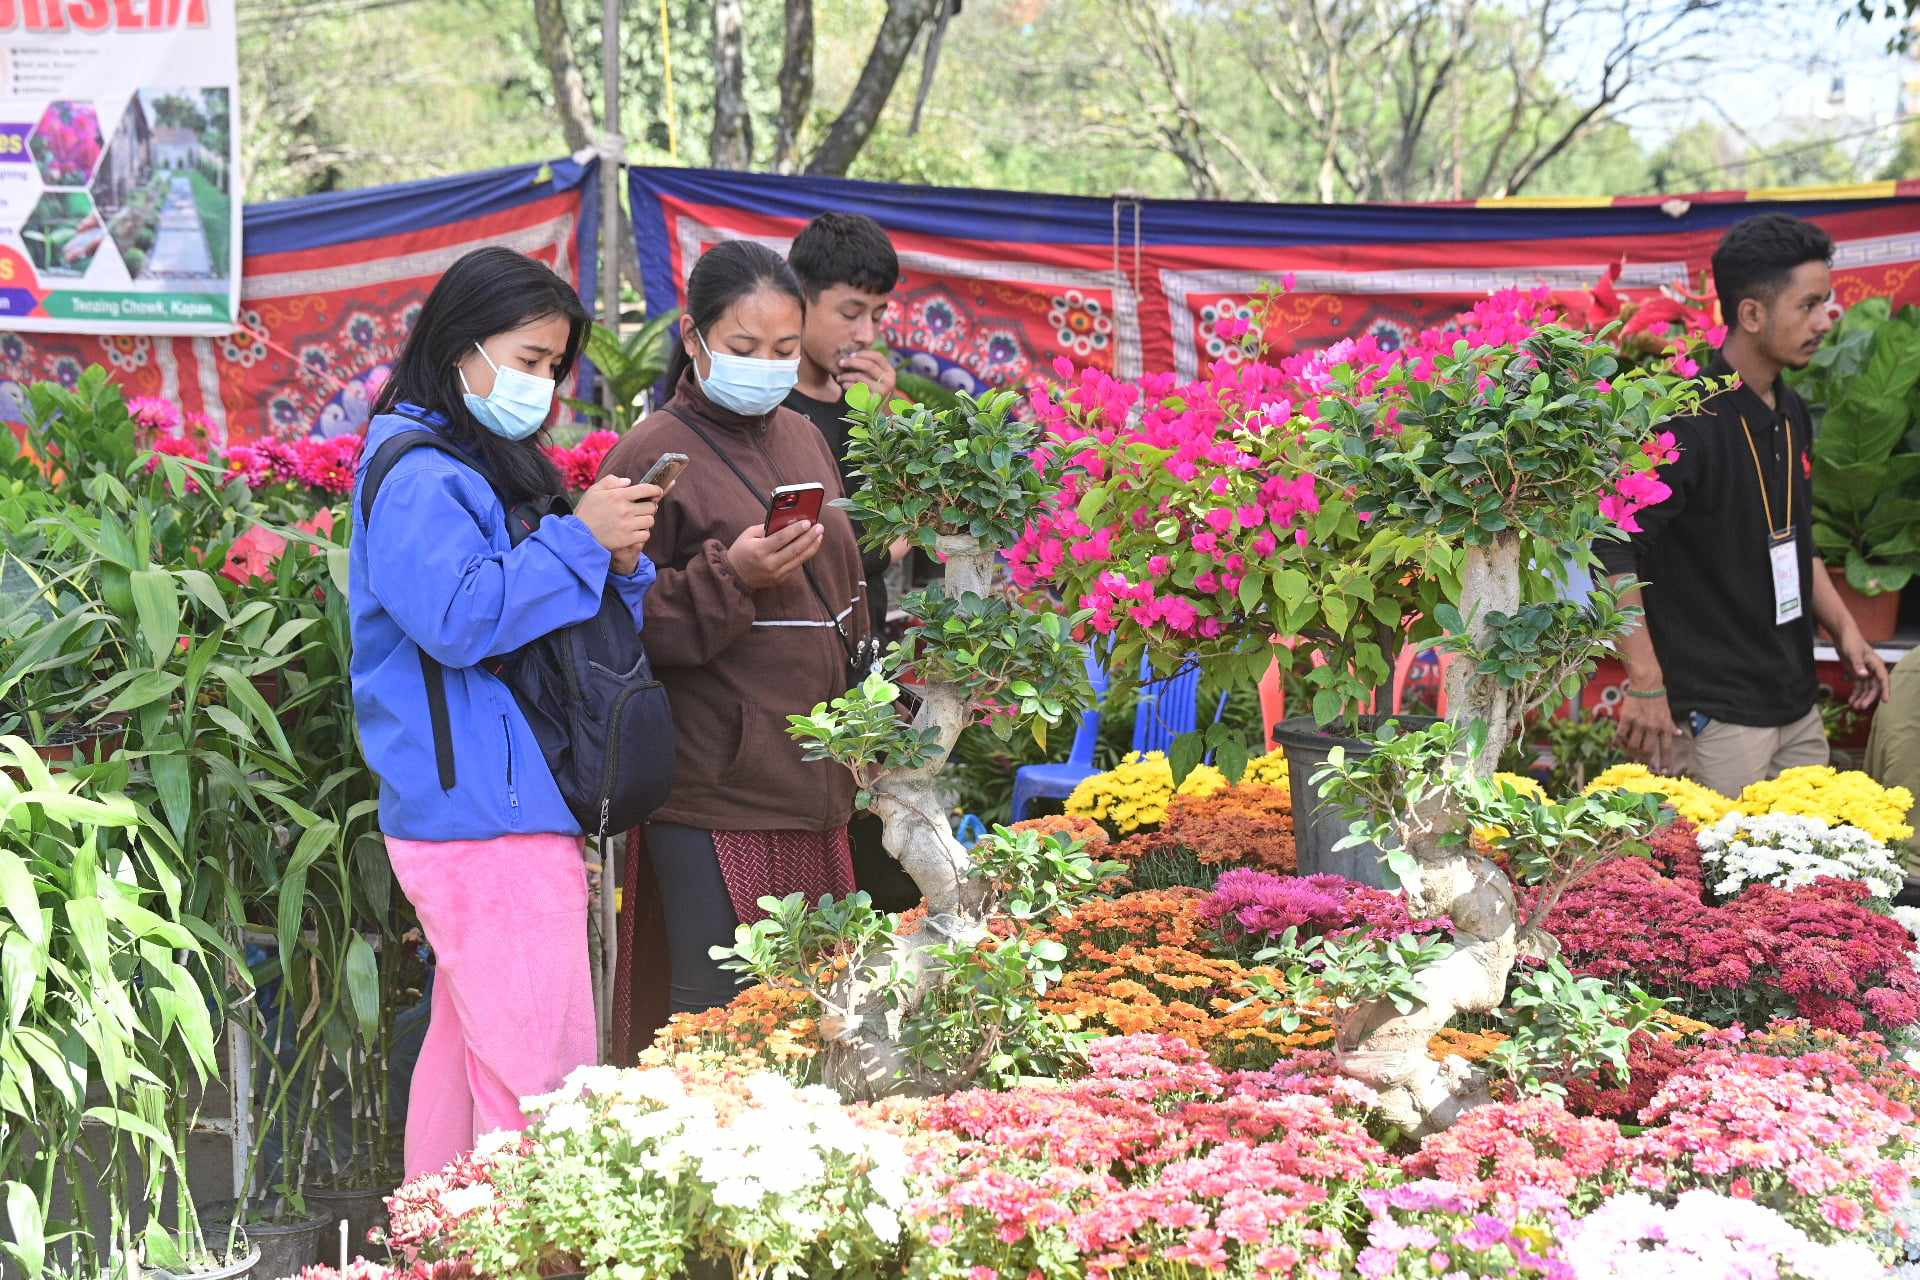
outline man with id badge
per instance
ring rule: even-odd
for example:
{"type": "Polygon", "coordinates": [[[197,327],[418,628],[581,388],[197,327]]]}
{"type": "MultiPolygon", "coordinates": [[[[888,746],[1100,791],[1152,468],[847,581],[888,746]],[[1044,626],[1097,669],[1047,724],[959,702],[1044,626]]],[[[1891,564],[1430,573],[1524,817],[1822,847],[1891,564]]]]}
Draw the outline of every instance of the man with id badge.
{"type": "Polygon", "coordinates": [[[1728,230],[1711,262],[1728,337],[1702,377],[1715,388],[1694,415],[1670,423],[1680,456],[1660,472],[1671,496],[1638,514],[1641,533],[1594,548],[1607,573],[1645,583],[1625,598],[1645,610],[1644,622],[1619,644],[1629,681],[1618,718],[1621,745],[1660,774],[1685,774],[1729,797],[1792,766],[1827,764],[1828,752],[1814,666],[1814,624],[1825,630],[1854,676],[1852,704],[1863,711],[1885,699],[1886,666],[1863,637],[1812,549],[1812,426],[1806,405],[1779,376],[1784,368],[1805,368],[1832,327],[1831,239],[1820,227],[1781,214],[1747,218],[1728,230]]]}

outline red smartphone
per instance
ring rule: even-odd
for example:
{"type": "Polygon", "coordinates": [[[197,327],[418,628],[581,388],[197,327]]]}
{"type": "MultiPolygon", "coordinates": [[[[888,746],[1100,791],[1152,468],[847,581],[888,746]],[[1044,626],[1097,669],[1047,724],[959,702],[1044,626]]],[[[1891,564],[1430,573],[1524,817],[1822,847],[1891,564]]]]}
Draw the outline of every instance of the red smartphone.
{"type": "Polygon", "coordinates": [[[824,500],[824,486],[818,482],[781,486],[772,492],[764,525],[765,534],[771,535],[801,521],[818,522],[824,500]]]}

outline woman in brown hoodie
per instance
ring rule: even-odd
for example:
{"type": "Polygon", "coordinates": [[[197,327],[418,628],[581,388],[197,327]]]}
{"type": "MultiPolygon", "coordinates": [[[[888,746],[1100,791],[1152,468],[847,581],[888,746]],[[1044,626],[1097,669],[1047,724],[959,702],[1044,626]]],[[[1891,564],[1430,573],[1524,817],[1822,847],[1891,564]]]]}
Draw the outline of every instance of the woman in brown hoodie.
{"type": "MultiPolygon", "coordinates": [[[[724,1003],[737,991],[737,979],[710,958],[708,948],[731,943],[737,923],[762,919],[761,896],[848,894],[855,888],[846,829],[853,807],[853,780],[839,764],[805,762],[786,720],[846,691],[853,654],[864,652],[869,630],[861,556],[851,523],[842,511],[823,505],[820,519],[764,534],[769,495],[777,486],[818,482],[828,501],[843,496],[834,457],[810,421],[780,405],[796,379],[804,306],[802,290],[782,257],[755,243],[735,240],[709,250],[690,273],[681,339],[670,368],[672,399],[633,428],[606,458],[602,472],[640,479],[664,452],[685,453],[690,462],[660,506],[647,551],[657,568],[643,633],[654,670],[669,692],[678,731],[677,773],[671,797],[644,831],[645,852],[657,885],[671,975],[671,1011],[696,1011],[724,1003]]],[[[645,1040],[645,1014],[633,1029],[645,1040]]]]}

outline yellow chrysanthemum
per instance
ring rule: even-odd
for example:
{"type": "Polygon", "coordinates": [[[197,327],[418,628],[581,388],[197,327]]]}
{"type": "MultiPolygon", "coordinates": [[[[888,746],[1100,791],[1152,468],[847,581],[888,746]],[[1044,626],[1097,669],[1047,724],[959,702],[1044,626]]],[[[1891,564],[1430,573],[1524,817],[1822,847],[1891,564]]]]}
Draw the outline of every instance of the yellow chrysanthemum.
{"type": "Polygon", "coordinates": [[[1854,825],[1885,843],[1908,840],[1914,833],[1907,820],[1915,799],[1905,787],[1885,788],[1868,775],[1857,771],[1842,772],[1826,766],[1806,766],[1787,770],[1775,778],[1750,785],[1741,795],[1736,810],[1747,815],[1784,814],[1821,818],[1837,825],[1854,825]]]}
{"type": "MultiPolygon", "coordinates": [[[[1082,780],[1065,802],[1066,813],[1092,819],[1123,835],[1164,823],[1168,805],[1175,793],[1170,764],[1161,752],[1151,752],[1144,756],[1130,752],[1115,769],[1082,780]]],[[[1203,764],[1195,768],[1180,785],[1177,794],[1199,796],[1212,794],[1230,785],[1219,769],[1203,764]]]]}
{"type": "Polygon", "coordinates": [[[1542,801],[1547,799],[1546,792],[1540,783],[1532,776],[1499,771],[1495,776],[1495,780],[1505,784],[1523,795],[1542,801]]]}
{"type": "Polygon", "coordinates": [[[1690,779],[1657,775],[1642,763],[1614,765],[1594,779],[1585,790],[1587,794],[1608,790],[1621,790],[1662,795],[1677,814],[1699,826],[1709,825],[1737,809],[1736,802],[1690,779]]]}
{"type": "Polygon", "coordinates": [[[1263,785],[1284,789],[1290,786],[1290,776],[1286,758],[1283,750],[1277,749],[1250,761],[1242,778],[1242,784],[1263,785]]]}

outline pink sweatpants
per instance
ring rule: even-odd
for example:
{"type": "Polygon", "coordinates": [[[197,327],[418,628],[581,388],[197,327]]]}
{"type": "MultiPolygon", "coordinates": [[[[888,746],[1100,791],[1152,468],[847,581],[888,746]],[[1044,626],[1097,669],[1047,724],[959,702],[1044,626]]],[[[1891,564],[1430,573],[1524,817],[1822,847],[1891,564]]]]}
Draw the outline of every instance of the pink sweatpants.
{"type": "Polygon", "coordinates": [[[430,1023],[412,1080],[403,1156],[407,1178],[435,1170],[473,1149],[481,1134],[526,1126],[518,1099],[552,1091],[577,1067],[596,1060],[597,1040],[586,933],[588,898],[580,838],[562,835],[511,835],[483,841],[424,842],[386,837],[395,876],[417,912],[436,960],[430,1023]]]}

